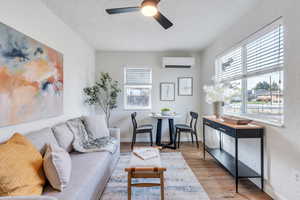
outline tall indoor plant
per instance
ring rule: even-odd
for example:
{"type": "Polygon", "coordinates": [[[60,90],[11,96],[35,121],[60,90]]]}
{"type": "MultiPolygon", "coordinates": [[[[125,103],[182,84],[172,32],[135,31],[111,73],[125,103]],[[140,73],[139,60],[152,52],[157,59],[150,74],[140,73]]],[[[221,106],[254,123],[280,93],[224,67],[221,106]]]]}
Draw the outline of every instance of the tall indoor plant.
{"type": "Polygon", "coordinates": [[[109,73],[106,73],[102,72],[94,85],[90,87],[84,88],[84,92],[87,98],[86,98],[85,102],[90,105],[95,105],[93,106],[100,107],[104,113],[106,118],[107,125],[109,128],[110,123],[111,111],[116,108],[117,108],[117,99],[118,95],[121,91],[118,81],[113,80],[110,76],[109,73]]]}

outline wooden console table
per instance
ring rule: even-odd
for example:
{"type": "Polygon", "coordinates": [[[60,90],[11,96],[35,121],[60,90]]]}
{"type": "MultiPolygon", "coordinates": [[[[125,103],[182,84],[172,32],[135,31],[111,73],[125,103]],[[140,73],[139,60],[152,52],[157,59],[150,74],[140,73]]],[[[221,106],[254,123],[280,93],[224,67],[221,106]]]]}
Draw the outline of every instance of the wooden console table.
{"type": "Polygon", "coordinates": [[[235,125],[227,123],[220,119],[216,119],[215,117],[203,117],[203,157],[205,161],[205,152],[207,152],[220,164],[235,178],[236,192],[238,192],[238,180],[244,178],[261,178],[261,191],[264,187],[264,127],[252,124],[246,125],[235,125]],[[249,167],[239,160],[238,155],[238,149],[239,151],[238,145],[239,139],[245,139],[248,138],[260,138],[260,160],[261,164],[260,168],[260,174],[255,171],[249,167]],[[206,125],[214,129],[219,131],[220,137],[219,148],[211,148],[205,145],[205,133],[206,135],[205,129],[206,125]],[[222,142],[222,134],[225,134],[231,137],[235,138],[235,157],[234,157],[223,149],[222,142]]]}

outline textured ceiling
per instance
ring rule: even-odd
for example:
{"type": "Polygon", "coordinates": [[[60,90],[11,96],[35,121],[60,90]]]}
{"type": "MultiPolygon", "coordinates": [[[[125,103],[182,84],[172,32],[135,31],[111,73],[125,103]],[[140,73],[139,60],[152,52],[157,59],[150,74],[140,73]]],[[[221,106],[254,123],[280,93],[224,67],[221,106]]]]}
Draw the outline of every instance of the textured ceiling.
{"type": "Polygon", "coordinates": [[[178,50],[200,50],[209,44],[220,34],[254,6],[260,0],[162,0],[159,6],[161,12],[173,22],[174,26],[167,30],[165,30],[152,18],[142,16],[141,12],[109,16],[105,11],[105,8],[136,6],[140,4],[141,0],[46,0],[42,0],[52,11],[74,30],[80,34],[85,40],[99,50],[134,51],[155,51],[178,50]]]}

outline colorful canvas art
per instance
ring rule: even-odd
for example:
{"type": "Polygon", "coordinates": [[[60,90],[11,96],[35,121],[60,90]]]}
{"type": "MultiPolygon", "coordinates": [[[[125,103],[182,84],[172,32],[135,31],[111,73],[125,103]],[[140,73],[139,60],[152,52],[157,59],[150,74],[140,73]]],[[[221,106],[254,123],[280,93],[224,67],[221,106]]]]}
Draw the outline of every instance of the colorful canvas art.
{"type": "Polygon", "coordinates": [[[51,117],[57,116],[63,113],[63,55],[55,50],[27,36],[4,24],[0,23],[0,126],[4,126],[51,117]]]}

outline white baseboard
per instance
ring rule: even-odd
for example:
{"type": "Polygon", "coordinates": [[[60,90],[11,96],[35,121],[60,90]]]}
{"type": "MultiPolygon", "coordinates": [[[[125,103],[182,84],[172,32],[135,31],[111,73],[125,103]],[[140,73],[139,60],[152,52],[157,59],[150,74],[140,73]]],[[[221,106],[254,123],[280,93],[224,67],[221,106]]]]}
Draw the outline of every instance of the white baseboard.
{"type": "Polygon", "coordinates": [[[268,194],[272,199],[277,200],[288,200],[287,198],[275,191],[274,191],[273,187],[268,184],[266,184],[264,188],[264,192],[268,194]]]}
{"type": "MultiPolygon", "coordinates": [[[[150,142],[150,139],[148,138],[138,138],[137,137],[136,142],[150,142]]],[[[131,142],[132,140],[132,138],[121,138],[121,142],[131,142]]],[[[184,142],[191,141],[189,138],[181,138],[181,141],[184,142]]],[[[162,138],[162,142],[169,142],[169,138],[162,138]]],[[[155,142],[155,138],[153,138],[153,142],[155,142]]],[[[200,141],[202,140],[197,140],[200,141]]]]}
{"type": "MultiPolygon", "coordinates": [[[[264,188],[264,192],[266,193],[274,199],[276,199],[275,196],[273,189],[271,186],[266,184],[264,188]]],[[[283,200],[285,199],[281,199],[279,200],[283,200]]]]}

